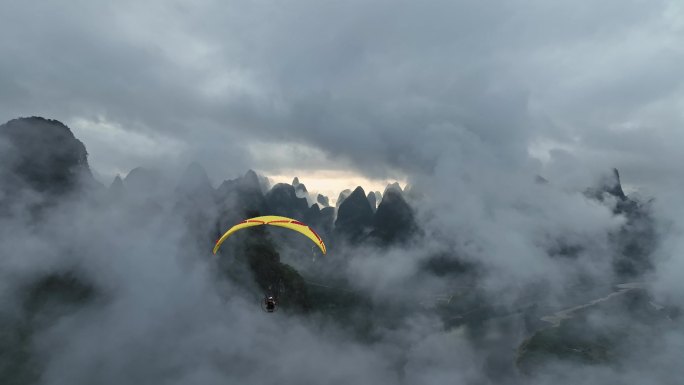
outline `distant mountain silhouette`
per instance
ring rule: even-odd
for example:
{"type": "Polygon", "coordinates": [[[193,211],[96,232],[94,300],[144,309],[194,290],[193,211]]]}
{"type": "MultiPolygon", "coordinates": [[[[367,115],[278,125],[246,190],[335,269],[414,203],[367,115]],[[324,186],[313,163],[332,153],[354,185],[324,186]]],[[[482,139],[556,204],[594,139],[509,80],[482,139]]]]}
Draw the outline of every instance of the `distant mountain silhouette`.
{"type": "Polygon", "coordinates": [[[373,222],[373,212],[370,205],[363,188],[359,186],[339,205],[337,217],[335,224],[335,232],[336,236],[343,237],[353,242],[360,241],[368,232],[373,222]]]}
{"type": "Polygon", "coordinates": [[[293,186],[285,183],[278,183],[268,192],[267,192],[265,197],[270,216],[271,215],[278,215],[293,218],[299,220],[303,220],[305,214],[309,208],[308,204],[306,199],[298,197],[293,186]]]}
{"type": "Polygon", "coordinates": [[[293,180],[292,185],[294,187],[296,195],[301,198],[307,196],[308,192],[305,185],[299,182],[299,180],[296,176],[293,180]]]}
{"type": "Polygon", "coordinates": [[[395,186],[389,186],[386,190],[373,218],[371,237],[380,240],[382,244],[387,244],[404,240],[414,234],[418,227],[412,210],[403,197],[400,189],[395,188],[395,186]]]}
{"type": "Polygon", "coordinates": [[[621,185],[619,173],[617,169],[613,169],[612,172],[603,175],[599,182],[598,186],[588,188],[585,192],[585,195],[603,202],[606,196],[614,197],[617,201],[617,204],[615,209],[616,213],[622,211],[631,209],[631,202],[624,192],[621,185]]]}
{"type": "Polygon", "coordinates": [[[377,204],[376,195],[372,191],[368,193],[367,198],[371,207],[372,211],[375,212],[377,208],[377,204]]]}
{"type": "Polygon", "coordinates": [[[157,194],[162,188],[163,190],[162,181],[163,177],[159,171],[152,169],[140,167],[136,167],[129,172],[123,180],[123,183],[126,189],[127,193],[134,194],[140,196],[147,196],[157,194]]]}
{"type": "Polygon", "coordinates": [[[244,176],[231,180],[224,181],[217,189],[216,194],[221,213],[231,219],[228,223],[234,223],[245,218],[247,212],[252,212],[267,213],[267,208],[266,201],[262,192],[260,180],[256,173],[252,170],[248,170],[244,176]]]}
{"type": "Polygon", "coordinates": [[[350,189],[346,189],[339,193],[336,203],[336,208],[340,209],[339,208],[346,198],[351,195],[352,191],[350,189]]]}
{"type": "Polygon", "coordinates": [[[4,196],[11,196],[21,190],[29,190],[55,197],[74,191],[81,187],[88,187],[96,185],[89,167],[87,159],[88,154],[82,142],[76,138],[67,126],[56,120],[49,120],[38,117],[13,119],[0,126],[0,189],[4,196]]]}
{"type": "Polygon", "coordinates": [[[657,236],[649,202],[641,202],[626,195],[622,187],[618,170],[614,169],[609,173],[605,174],[601,179],[598,186],[587,189],[584,194],[603,203],[611,196],[614,200],[613,212],[618,215],[624,215],[627,221],[617,234],[613,234],[612,239],[618,252],[614,257],[613,262],[616,274],[622,279],[634,279],[653,269],[653,263],[650,256],[656,248],[657,236]]]}
{"type": "Polygon", "coordinates": [[[329,201],[328,197],[320,194],[317,194],[317,199],[316,197],[317,203],[319,203],[322,207],[326,207],[329,206],[329,201]]]}
{"type": "Polygon", "coordinates": [[[108,192],[110,199],[117,201],[121,200],[125,195],[125,187],[122,179],[118,174],[109,187],[108,192]]]}
{"type": "Polygon", "coordinates": [[[197,197],[198,195],[203,198],[207,198],[211,196],[214,190],[205,169],[199,164],[193,161],[186,169],[180,178],[177,185],[176,191],[181,194],[188,196],[193,196],[197,197]]]}

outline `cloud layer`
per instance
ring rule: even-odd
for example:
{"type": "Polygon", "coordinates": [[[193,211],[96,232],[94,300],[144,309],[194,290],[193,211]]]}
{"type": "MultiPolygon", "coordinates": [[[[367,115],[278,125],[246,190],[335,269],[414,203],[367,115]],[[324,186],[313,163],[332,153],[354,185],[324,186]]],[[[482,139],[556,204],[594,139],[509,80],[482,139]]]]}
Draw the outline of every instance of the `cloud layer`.
{"type": "Polygon", "coordinates": [[[240,3],[207,0],[200,2],[119,2],[115,5],[95,2],[45,2],[35,6],[12,0],[2,5],[3,60],[0,114],[7,118],[37,114],[61,119],[82,130],[84,138],[112,155],[99,155],[96,166],[109,175],[127,163],[121,146],[157,148],[137,157],[146,163],[166,164],[179,157],[204,163],[215,177],[236,173],[260,160],[260,154],[244,150],[259,143],[294,144],[320,151],[315,159],[283,155],[262,162],[265,173],[277,173],[283,169],[326,169],[342,160],[366,175],[384,177],[432,171],[440,157],[472,139],[481,141],[510,163],[524,163],[531,146],[547,159],[550,173],[571,159],[573,168],[619,167],[636,185],[672,184],[682,158],[675,144],[680,136],[682,91],[677,73],[682,56],[682,7],[676,2],[609,1],[598,5],[589,2],[563,1],[552,6],[542,1],[481,3],[473,1],[415,3],[379,1],[332,4],[313,1],[240,3]],[[117,131],[130,132],[123,141],[117,131]],[[111,134],[89,134],[102,129],[111,134]]]}

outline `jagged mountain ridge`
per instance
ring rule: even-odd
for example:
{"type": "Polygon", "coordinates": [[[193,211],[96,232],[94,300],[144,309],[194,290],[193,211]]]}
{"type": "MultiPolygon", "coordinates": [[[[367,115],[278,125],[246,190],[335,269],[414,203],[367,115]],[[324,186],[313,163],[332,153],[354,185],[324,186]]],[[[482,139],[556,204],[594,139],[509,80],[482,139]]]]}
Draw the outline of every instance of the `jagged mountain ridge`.
{"type": "MultiPolygon", "coordinates": [[[[216,229],[211,236],[216,237],[223,230],[252,214],[265,215],[280,215],[303,221],[315,229],[328,240],[338,237],[358,242],[369,240],[381,240],[380,244],[387,245],[401,238],[409,238],[417,227],[413,218],[412,210],[401,195],[401,189],[390,184],[387,189],[389,198],[381,201],[374,210],[370,201],[383,195],[377,192],[370,192],[367,196],[359,185],[352,193],[343,192],[337,208],[315,203],[309,207],[307,199],[301,196],[301,192],[307,192],[297,177],[293,181],[294,185],[279,182],[263,194],[258,173],[249,169],[243,176],[222,182],[217,189],[213,188],[203,167],[197,163],[191,163],[180,177],[174,192],[186,199],[193,201],[211,202],[216,208],[216,229]],[[408,220],[406,224],[399,223],[408,220]]],[[[162,179],[156,171],[142,168],[134,168],[123,181],[117,176],[109,189],[120,195],[128,193],[154,190],[150,184],[158,183],[162,179]]],[[[327,199],[319,194],[318,199],[327,203],[327,199]]]]}
{"type": "MultiPolygon", "coordinates": [[[[306,219],[329,236],[344,235],[357,241],[370,235],[387,243],[413,234],[416,227],[411,208],[403,197],[401,187],[396,183],[388,185],[383,196],[378,192],[370,192],[362,198],[357,196],[363,189],[341,191],[336,204],[337,214],[325,209],[328,199],[318,194],[319,207],[313,209],[301,195],[308,193],[305,186],[296,176],[290,184],[277,184],[265,192],[261,177],[254,170],[248,170],[242,177],[225,181],[217,188],[213,188],[203,167],[197,163],[191,163],[181,176],[175,192],[189,198],[202,200],[216,204],[221,223],[216,227],[223,228],[243,218],[247,212],[288,216],[301,220],[306,219]],[[339,228],[335,234],[330,231],[334,228],[339,228]],[[353,202],[346,201],[354,196],[353,202]]],[[[83,179],[90,184],[95,183],[87,161],[87,152],[83,143],[76,139],[67,126],[55,120],[32,117],[12,120],[0,126],[6,148],[27,148],[29,153],[41,154],[36,158],[21,157],[13,163],[13,177],[24,175],[28,178],[24,181],[13,181],[20,184],[30,186],[39,191],[74,190],[83,179]],[[38,150],[40,146],[49,146],[53,151],[38,150]]],[[[612,174],[606,175],[598,186],[587,190],[586,195],[603,202],[608,195],[616,201],[614,212],[628,217],[630,227],[626,231],[634,237],[647,238],[651,235],[640,224],[646,216],[644,207],[626,195],[622,188],[618,171],[614,169],[612,174]]],[[[118,196],[132,192],[147,194],[160,183],[161,177],[157,171],[139,167],[130,171],[124,179],[116,178],[109,190],[111,194],[118,196]]],[[[620,263],[625,271],[639,270],[647,266],[635,266],[641,262],[628,258],[620,263]]],[[[632,244],[625,242],[625,254],[630,255],[645,253],[632,244]]],[[[7,180],[2,186],[12,186],[11,181],[7,180]]]]}

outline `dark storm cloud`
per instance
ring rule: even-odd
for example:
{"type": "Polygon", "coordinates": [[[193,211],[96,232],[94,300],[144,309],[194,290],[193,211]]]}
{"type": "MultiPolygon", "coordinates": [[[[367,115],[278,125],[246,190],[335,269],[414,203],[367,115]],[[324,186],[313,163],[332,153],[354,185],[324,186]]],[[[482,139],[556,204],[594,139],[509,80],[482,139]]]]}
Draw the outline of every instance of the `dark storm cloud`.
{"type": "Polygon", "coordinates": [[[682,96],[677,73],[681,59],[681,7],[673,2],[613,1],[594,3],[526,1],[485,3],[473,1],[323,3],[314,1],[241,3],[237,2],[119,2],[115,5],[92,2],[43,2],[39,4],[12,1],[3,3],[2,21],[2,114],[8,118],[18,115],[43,114],[69,121],[101,117],[130,131],[158,133],[185,144],[178,157],[205,161],[212,174],[232,173],[259,156],[243,152],[244,144],[261,140],[304,144],[324,151],[319,162],[304,162],[286,157],[269,168],[321,168],[343,158],[370,175],[432,171],[441,155],[452,150],[465,131],[479,138],[510,164],[523,164],[529,142],[547,137],[574,146],[582,156],[625,168],[640,183],[663,181],[652,173],[658,165],[648,157],[658,151],[665,160],[679,160],[676,149],[661,150],[656,146],[632,147],[659,132],[659,137],[675,136],[682,119],[676,111],[682,96]],[[610,129],[621,124],[633,127],[632,145],[620,145],[622,133],[610,129]]]}

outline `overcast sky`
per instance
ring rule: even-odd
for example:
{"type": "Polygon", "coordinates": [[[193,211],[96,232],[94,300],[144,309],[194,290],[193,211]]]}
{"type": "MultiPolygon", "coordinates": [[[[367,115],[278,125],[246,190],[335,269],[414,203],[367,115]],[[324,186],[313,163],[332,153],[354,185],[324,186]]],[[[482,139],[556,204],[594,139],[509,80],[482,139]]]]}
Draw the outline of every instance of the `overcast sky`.
{"type": "Polygon", "coordinates": [[[253,168],[269,175],[298,175],[306,183],[306,176],[353,172],[371,179],[405,179],[413,174],[432,174],[442,158],[475,142],[490,151],[499,162],[550,177],[618,166],[626,183],[651,190],[680,186],[684,180],[683,121],[684,3],[660,0],[550,1],[543,0],[457,1],[327,1],[313,0],[267,1],[190,0],[180,1],[41,1],[3,0],[0,6],[0,121],[33,114],[66,121],[88,148],[92,166],[103,181],[140,165],[175,169],[195,159],[205,166],[215,183],[253,168]]]}

